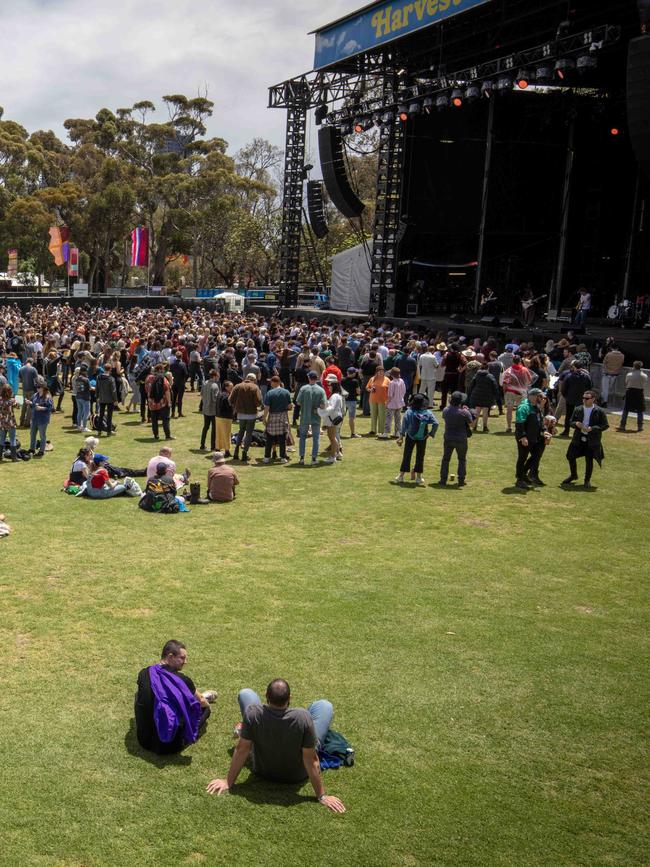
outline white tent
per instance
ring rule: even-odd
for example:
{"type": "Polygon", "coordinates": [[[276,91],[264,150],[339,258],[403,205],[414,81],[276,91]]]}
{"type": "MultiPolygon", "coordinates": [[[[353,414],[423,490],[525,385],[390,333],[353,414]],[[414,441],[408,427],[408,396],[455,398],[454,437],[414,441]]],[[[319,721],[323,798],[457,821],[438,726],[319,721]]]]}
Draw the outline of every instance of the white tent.
{"type": "Polygon", "coordinates": [[[370,301],[370,287],[372,244],[366,243],[355,246],[332,257],[332,274],[330,303],[333,310],[368,313],[370,301]]]}

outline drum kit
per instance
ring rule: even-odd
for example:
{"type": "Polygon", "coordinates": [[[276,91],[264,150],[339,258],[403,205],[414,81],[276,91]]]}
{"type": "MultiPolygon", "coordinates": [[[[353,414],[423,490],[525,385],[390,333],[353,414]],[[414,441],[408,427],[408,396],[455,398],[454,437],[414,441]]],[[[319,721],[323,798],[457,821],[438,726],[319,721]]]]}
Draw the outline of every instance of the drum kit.
{"type": "Polygon", "coordinates": [[[634,324],[635,314],[635,308],[631,300],[627,299],[623,299],[620,303],[615,298],[615,303],[610,306],[607,312],[607,319],[613,324],[623,327],[634,324]]]}

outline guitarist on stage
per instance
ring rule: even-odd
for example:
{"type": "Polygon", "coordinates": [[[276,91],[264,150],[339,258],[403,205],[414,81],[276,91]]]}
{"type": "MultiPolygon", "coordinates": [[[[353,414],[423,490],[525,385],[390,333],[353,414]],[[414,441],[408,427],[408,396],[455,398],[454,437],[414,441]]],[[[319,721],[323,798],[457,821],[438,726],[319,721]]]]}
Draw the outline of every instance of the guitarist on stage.
{"type": "Polygon", "coordinates": [[[534,325],[536,316],[536,306],[537,302],[548,296],[541,296],[535,297],[532,287],[528,284],[522,293],[521,298],[522,313],[525,326],[531,329],[534,325]]]}

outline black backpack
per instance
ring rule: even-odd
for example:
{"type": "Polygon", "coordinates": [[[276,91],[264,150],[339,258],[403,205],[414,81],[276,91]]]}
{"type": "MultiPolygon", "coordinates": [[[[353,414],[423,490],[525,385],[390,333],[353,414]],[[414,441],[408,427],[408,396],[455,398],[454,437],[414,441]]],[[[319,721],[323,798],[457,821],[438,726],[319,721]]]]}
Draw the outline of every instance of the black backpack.
{"type": "Polygon", "coordinates": [[[143,383],[144,381],[151,371],[151,361],[148,356],[145,356],[141,362],[137,364],[133,372],[133,375],[137,383],[143,383]]]}
{"type": "Polygon", "coordinates": [[[159,402],[163,400],[165,395],[164,378],[161,374],[157,374],[152,382],[149,395],[150,399],[156,402],[159,402]]]}

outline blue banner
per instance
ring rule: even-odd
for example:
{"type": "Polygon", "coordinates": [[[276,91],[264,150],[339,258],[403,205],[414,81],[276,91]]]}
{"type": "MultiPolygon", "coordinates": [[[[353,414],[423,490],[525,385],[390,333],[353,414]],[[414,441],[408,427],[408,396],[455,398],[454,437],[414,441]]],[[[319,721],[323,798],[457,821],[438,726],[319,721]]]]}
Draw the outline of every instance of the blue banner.
{"type": "Polygon", "coordinates": [[[383,1],[316,32],[316,42],[314,68],[320,69],[357,54],[377,47],[425,27],[438,23],[455,15],[483,4],[489,0],[393,0],[389,2],[383,1]]]}

